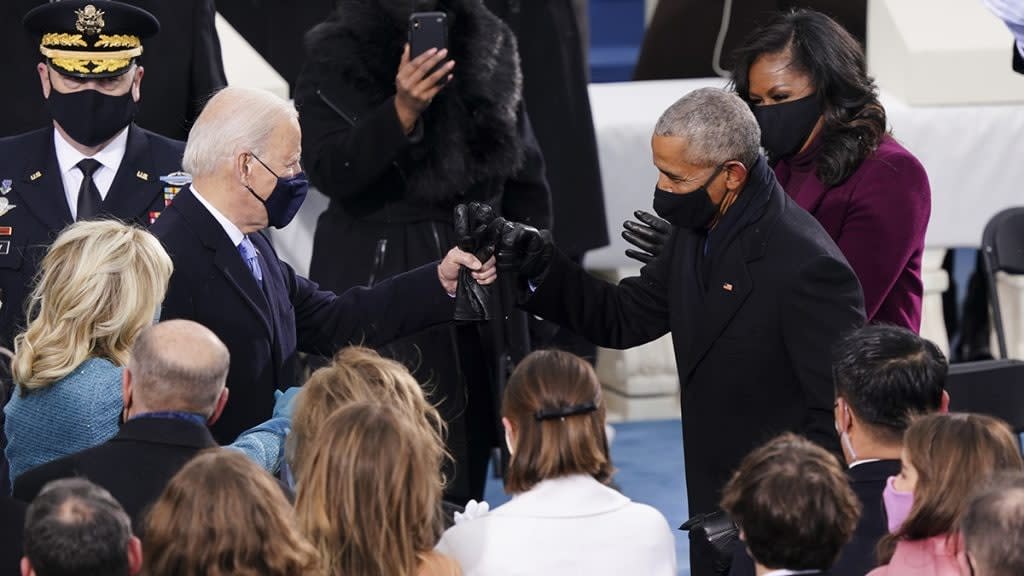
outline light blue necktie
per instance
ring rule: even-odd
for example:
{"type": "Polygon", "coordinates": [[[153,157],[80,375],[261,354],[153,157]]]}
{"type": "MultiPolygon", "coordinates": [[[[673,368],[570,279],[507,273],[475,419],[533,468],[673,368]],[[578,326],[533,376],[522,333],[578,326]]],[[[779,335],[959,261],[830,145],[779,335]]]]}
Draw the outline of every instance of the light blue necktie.
{"type": "Polygon", "coordinates": [[[262,271],[259,262],[256,249],[249,238],[246,235],[238,246],[239,251],[243,259],[261,288],[263,279],[262,271]]]}

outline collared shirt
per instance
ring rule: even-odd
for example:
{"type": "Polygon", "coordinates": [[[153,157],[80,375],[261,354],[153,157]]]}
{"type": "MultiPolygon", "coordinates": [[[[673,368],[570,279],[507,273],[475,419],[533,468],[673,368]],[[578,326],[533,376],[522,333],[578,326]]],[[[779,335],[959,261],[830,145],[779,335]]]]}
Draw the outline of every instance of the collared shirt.
{"type": "Polygon", "coordinates": [[[1018,52],[1024,57],[1024,3],[1019,0],[982,0],[990,11],[1003,20],[1007,26],[1013,33],[1015,37],[1018,52]]]}
{"type": "Polygon", "coordinates": [[[782,569],[780,570],[775,570],[767,573],[763,576],[784,576],[806,574],[816,574],[822,571],[814,569],[810,570],[802,570],[798,571],[792,570],[782,569]]]}
{"type": "Polygon", "coordinates": [[[876,458],[870,459],[862,459],[856,460],[848,465],[848,468],[851,469],[857,466],[864,464],[880,461],[882,459],[876,458]]]}
{"type": "Polygon", "coordinates": [[[233,223],[204,198],[201,192],[192,184],[191,188],[196,198],[211,214],[221,226],[236,248],[243,240],[245,236],[243,232],[233,223]]]}
{"type": "Polygon", "coordinates": [[[128,126],[124,129],[106,146],[94,156],[86,156],[74,148],[55,127],[54,132],[54,138],[55,150],[67,201],[72,217],[77,219],[77,213],[78,193],[84,177],[76,165],[83,159],[92,157],[102,165],[93,174],[93,181],[102,199],[106,198],[126,152],[128,133],[128,126]]]}
{"type": "Polygon", "coordinates": [[[174,411],[158,411],[139,414],[129,419],[129,421],[139,419],[159,419],[187,421],[200,426],[206,426],[208,418],[200,414],[188,412],[174,411]]]}

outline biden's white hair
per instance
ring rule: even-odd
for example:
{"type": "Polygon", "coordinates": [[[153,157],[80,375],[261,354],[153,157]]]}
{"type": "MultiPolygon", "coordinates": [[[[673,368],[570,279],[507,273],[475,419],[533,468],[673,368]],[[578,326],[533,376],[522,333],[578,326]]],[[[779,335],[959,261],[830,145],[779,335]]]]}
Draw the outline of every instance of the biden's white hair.
{"type": "Polygon", "coordinates": [[[265,90],[228,86],[219,91],[209,99],[190,131],[182,162],[183,169],[195,178],[211,175],[241,152],[251,151],[259,155],[275,129],[283,123],[298,118],[297,111],[291,103],[265,90]]]}
{"type": "Polygon", "coordinates": [[[749,169],[757,159],[760,152],[760,128],[749,106],[734,93],[716,88],[701,88],[685,95],[668,108],[659,119],[655,129],[655,135],[681,138],[687,141],[689,157],[685,161],[700,166],[718,166],[729,161],[739,161],[749,169]]]}

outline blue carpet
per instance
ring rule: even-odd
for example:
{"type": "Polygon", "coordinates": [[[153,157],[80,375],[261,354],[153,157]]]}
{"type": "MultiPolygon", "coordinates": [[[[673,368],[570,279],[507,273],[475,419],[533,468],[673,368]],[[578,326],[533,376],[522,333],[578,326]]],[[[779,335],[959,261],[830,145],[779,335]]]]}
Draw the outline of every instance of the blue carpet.
{"type": "MultiPolygon", "coordinates": [[[[616,431],[611,449],[613,462],[617,469],[614,481],[617,487],[633,500],[653,506],[665,516],[673,530],[687,519],[681,427],[679,420],[659,421],[622,423],[613,425],[616,431]]],[[[685,532],[675,530],[677,557],[680,576],[689,576],[689,559],[688,539],[685,532]]],[[[486,498],[492,509],[508,500],[503,490],[501,480],[491,477],[486,488],[486,498]]]]}

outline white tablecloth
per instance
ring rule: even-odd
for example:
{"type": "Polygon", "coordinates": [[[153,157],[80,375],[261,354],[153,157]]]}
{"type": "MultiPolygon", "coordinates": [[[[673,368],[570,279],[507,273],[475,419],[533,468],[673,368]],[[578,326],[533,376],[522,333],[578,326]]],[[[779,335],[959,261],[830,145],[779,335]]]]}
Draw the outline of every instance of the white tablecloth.
{"type": "MultiPolygon", "coordinates": [[[[1024,164],[1018,151],[1024,148],[1024,105],[1006,105],[911,107],[883,93],[881,100],[887,111],[894,137],[919,158],[928,172],[933,194],[933,209],[926,242],[932,248],[978,245],[987,219],[1003,208],[1024,203],[1024,164]]],[[[612,241],[610,247],[588,253],[586,263],[589,268],[609,269],[633,265],[623,254],[626,244],[620,237],[621,223],[637,209],[650,210],[657,173],[651,161],[650,139],[656,122],[663,111],[681,96],[698,87],[725,85],[721,78],[601,84],[591,84],[590,95],[599,151],[608,225],[612,241]]]]}

